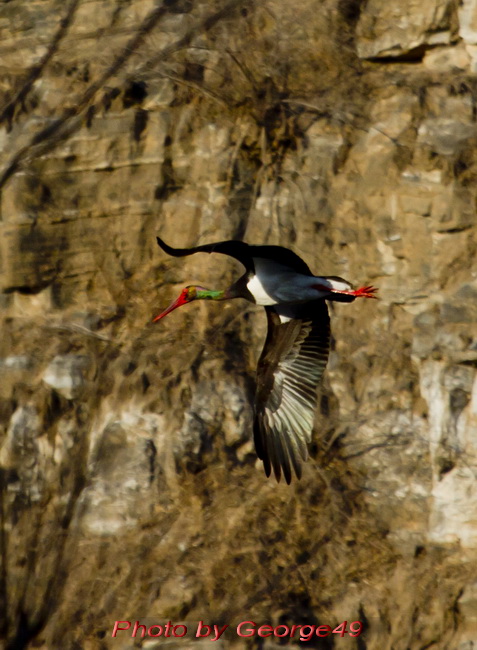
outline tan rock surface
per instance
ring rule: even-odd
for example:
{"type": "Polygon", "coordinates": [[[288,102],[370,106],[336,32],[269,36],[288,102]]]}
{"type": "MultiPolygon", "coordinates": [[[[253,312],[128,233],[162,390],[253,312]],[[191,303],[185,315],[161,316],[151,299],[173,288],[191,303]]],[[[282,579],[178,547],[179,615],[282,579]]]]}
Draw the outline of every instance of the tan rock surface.
{"type": "Polygon", "coordinates": [[[188,625],[187,637],[167,640],[170,648],[277,648],[278,637],[241,639],[234,631],[238,623],[336,625],[344,620],[365,622],[362,636],[314,640],[314,648],[470,650],[477,641],[476,604],[477,566],[477,172],[472,2],[398,2],[236,2],[217,16],[225,2],[168,1],[162,6],[147,0],[86,0],[68,5],[55,1],[17,0],[0,6],[0,184],[0,269],[2,336],[0,340],[0,454],[1,516],[0,633],[9,649],[165,647],[166,639],[132,639],[126,631],[111,637],[115,620],[188,625]],[[229,238],[290,246],[317,272],[380,286],[380,300],[332,307],[333,348],[320,399],[311,454],[302,481],[286,486],[265,478],[251,441],[254,371],[267,326],[261,309],[242,302],[193,304],[152,326],[151,318],[188,283],[222,289],[242,272],[238,264],[221,256],[198,255],[182,260],[169,259],[155,245],[156,233],[176,247],[229,238]],[[193,638],[199,622],[230,626],[218,642],[193,638]],[[158,17],[142,39],[132,40],[153,11],[158,17]],[[70,16],[54,49],[48,48],[70,6],[70,16]]]}

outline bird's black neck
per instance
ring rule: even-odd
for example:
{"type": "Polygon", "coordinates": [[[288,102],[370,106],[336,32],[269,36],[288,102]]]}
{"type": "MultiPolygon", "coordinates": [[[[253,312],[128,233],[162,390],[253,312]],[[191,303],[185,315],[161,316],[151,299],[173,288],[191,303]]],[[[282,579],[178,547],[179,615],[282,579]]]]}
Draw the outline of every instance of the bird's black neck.
{"type": "Polygon", "coordinates": [[[244,298],[250,302],[255,303],[255,298],[249,290],[247,285],[254,275],[253,271],[249,271],[232,284],[227,291],[228,298],[244,298]]]}

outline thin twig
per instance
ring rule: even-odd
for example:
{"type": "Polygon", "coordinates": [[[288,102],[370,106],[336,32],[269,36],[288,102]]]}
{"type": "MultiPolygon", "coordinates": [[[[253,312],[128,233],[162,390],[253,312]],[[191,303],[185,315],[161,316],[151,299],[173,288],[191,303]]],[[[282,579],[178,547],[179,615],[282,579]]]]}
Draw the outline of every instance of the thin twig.
{"type": "MultiPolygon", "coordinates": [[[[78,129],[82,121],[82,114],[91,103],[98,91],[102,89],[108,80],[119,71],[140,46],[161,18],[169,11],[170,7],[160,6],[151,12],[144,20],[135,34],[129,41],[118,56],[97,81],[90,85],[79,99],[75,106],[65,109],[60,117],[34,135],[26,146],[21,148],[12,158],[0,177],[0,190],[10,177],[34,158],[52,149],[78,129]]],[[[238,6],[245,4],[250,0],[231,0],[221,9],[203,20],[196,26],[192,28],[179,40],[161,50],[126,79],[137,78],[138,74],[156,64],[178,49],[187,45],[200,33],[208,32],[221,19],[238,6]]]]}
{"type": "Polygon", "coordinates": [[[77,119],[89,104],[96,94],[133,54],[157,23],[169,10],[163,6],[159,6],[146,17],[135,34],[128,42],[111,66],[100,76],[99,80],[91,84],[79,99],[74,108],[70,107],[65,109],[60,117],[34,135],[28,144],[15,154],[0,177],[0,188],[2,188],[9,178],[24,164],[35,155],[40,155],[66,138],[79,124],[77,119]],[[73,122],[72,127],[68,129],[67,122],[73,122]],[[27,155],[32,151],[32,156],[27,155]]]}
{"type": "Polygon", "coordinates": [[[178,84],[192,89],[209,97],[218,103],[223,107],[227,108],[228,106],[226,101],[216,93],[210,89],[203,85],[185,80],[181,78],[174,75],[169,74],[165,72],[159,72],[155,74],[158,77],[168,79],[178,84]]]}
{"type": "Polygon", "coordinates": [[[39,78],[46,66],[58,49],[60,42],[64,37],[73,19],[80,0],[72,0],[64,18],[62,18],[56,33],[49,45],[46,52],[40,62],[30,68],[22,85],[12,98],[5,104],[0,113],[0,123],[12,116],[13,112],[15,106],[23,102],[30,91],[35,81],[39,78]]]}
{"type": "MultiPolygon", "coordinates": [[[[77,102],[74,107],[66,108],[60,117],[34,135],[28,144],[20,149],[12,158],[3,172],[0,176],[0,190],[5,184],[9,178],[33,159],[51,150],[80,127],[82,120],[82,114],[110,78],[115,75],[140,46],[146,37],[169,10],[162,5],[153,10],[143,21],[135,35],[128,42],[114,62],[101,76],[98,80],[89,86],[77,102]]],[[[225,4],[223,8],[203,20],[195,27],[189,30],[182,38],[161,50],[147,61],[127,79],[136,78],[141,73],[169,56],[178,49],[186,46],[199,34],[209,31],[224,17],[240,5],[247,4],[251,0],[231,0],[225,4]]]]}

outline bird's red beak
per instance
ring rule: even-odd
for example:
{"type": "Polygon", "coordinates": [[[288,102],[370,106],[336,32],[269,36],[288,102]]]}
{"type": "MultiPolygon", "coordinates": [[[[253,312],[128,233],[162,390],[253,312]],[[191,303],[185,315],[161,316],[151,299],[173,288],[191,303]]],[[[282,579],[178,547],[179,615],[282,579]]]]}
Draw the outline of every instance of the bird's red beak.
{"type": "Polygon", "coordinates": [[[181,293],[177,299],[171,303],[167,309],[154,318],[152,322],[156,322],[158,321],[173,311],[177,308],[189,302],[186,296],[185,290],[181,292],[181,293]]]}

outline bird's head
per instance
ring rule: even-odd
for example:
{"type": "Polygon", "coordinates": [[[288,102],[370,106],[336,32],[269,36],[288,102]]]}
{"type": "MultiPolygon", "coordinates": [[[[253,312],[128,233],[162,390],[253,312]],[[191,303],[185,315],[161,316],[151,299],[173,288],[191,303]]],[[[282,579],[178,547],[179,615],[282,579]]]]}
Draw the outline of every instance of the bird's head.
{"type": "Polygon", "coordinates": [[[192,285],[184,288],[181,292],[177,299],[172,302],[169,307],[153,319],[153,322],[156,322],[179,307],[193,301],[202,299],[219,300],[226,298],[226,291],[214,291],[198,286],[192,285]]]}

